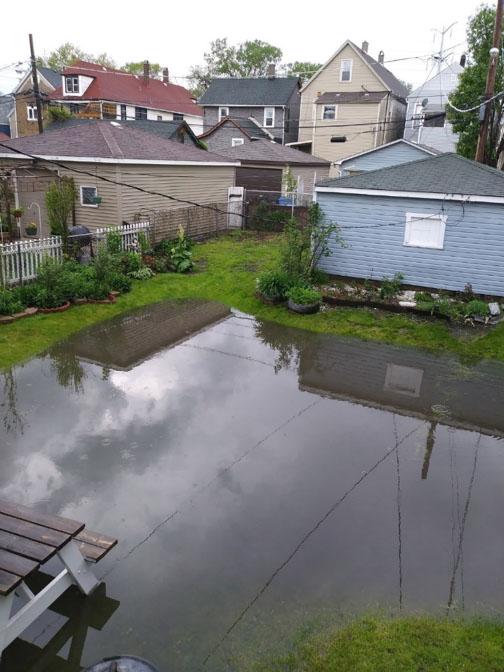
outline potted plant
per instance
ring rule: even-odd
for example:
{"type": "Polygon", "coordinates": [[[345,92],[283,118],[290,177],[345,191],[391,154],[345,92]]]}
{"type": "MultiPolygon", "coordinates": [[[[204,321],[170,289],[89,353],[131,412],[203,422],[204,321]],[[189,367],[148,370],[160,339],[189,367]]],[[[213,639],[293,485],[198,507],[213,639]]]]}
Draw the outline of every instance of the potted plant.
{"type": "Polygon", "coordinates": [[[12,214],[14,217],[17,220],[21,218],[23,214],[23,208],[19,207],[12,210],[12,214]]]}
{"type": "Polygon", "coordinates": [[[291,311],[302,314],[310,314],[318,312],[321,302],[321,293],[316,289],[312,287],[300,286],[293,286],[287,291],[288,303],[288,307],[291,311]]]}
{"type": "Polygon", "coordinates": [[[25,232],[26,236],[31,237],[33,237],[37,235],[37,226],[34,222],[30,222],[25,228],[25,232]]]}
{"type": "Polygon", "coordinates": [[[256,283],[257,291],[257,295],[264,303],[273,304],[283,303],[286,299],[287,292],[292,283],[288,275],[283,271],[272,270],[263,272],[257,279],[256,283]]]}

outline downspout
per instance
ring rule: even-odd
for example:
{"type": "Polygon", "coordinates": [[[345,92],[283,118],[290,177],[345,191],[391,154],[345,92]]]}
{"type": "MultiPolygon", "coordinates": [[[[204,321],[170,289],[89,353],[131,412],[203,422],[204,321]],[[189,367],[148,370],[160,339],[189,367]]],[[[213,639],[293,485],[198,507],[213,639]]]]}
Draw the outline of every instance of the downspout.
{"type": "Polygon", "coordinates": [[[284,105],[282,106],[283,112],[283,117],[282,136],[282,145],[286,144],[285,143],[285,112],[286,106],[284,105]]]}

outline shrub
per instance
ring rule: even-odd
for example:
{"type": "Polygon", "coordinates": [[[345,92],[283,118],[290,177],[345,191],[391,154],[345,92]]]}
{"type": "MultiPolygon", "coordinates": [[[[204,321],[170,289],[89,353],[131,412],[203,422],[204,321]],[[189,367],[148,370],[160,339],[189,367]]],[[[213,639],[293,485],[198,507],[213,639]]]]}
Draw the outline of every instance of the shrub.
{"type": "Polygon", "coordinates": [[[134,272],[139,270],[142,266],[142,260],[141,256],[137,253],[133,252],[124,252],[116,257],[116,261],[118,266],[118,270],[122,273],[126,275],[134,272]]]}
{"type": "Polygon", "coordinates": [[[23,285],[17,287],[12,290],[16,297],[19,302],[23,305],[32,307],[36,305],[36,296],[38,291],[38,287],[35,281],[27,284],[23,285]]]}
{"type": "Polygon", "coordinates": [[[155,274],[149,267],[145,266],[137,271],[130,273],[130,278],[141,281],[151,279],[155,274]]]}
{"type": "Polygon", "coordinates": [[[52,235],[62,235],[65,245],[68,235],[68,219],[73,213],[77,193],[73,178],[63,177],[51,184],[45,195],[45,202],[52,235]]]}
{"type": "Polygon", "coordinates": [[[259,231],[264,231],[268,232],[275,231],[282,231],[289,220],[291,216],[291,210],[285,207],[273,206],[265,200],[261,200],[257,205],[253,214],[249,221],[250,228],[259,231]]]}
{"type": "Polygon", "coordinates": [[[405,276],[401,273],[396,273],[393,278],[383,277],[381,282],[380,293],[380,297],[384,300],[390,301],[396,298],[401,289],[401,283],[405,276]]]}
{"type": "Polygon", "coordinates": [[[292,285],[292,281],[284,271],[278,271],[272,270],[263,272],[257,279],[257,289],[261,294],[270,299],[278,299],[282,300],[286,298],[287,292],[292,285]]]}
{"type": "Polygon", "coordinates": [[[120,254],[122,251],[122,237],[120,233],[112,231],[107,234],[106,239],[106,248],[109,254],[120,254]]]}
{"type": "Polygon", "coordinates": [[[322,297],[320,292],[314,288],[305,286],[295,285],[288,290],[287,293],[288,298],[294,303],[302,305],[308,305],[320,303],[322,297]]]}
{"type": "Polygon", "coordinates": [[[73,296],[74,288],[74,284],[70,272],[66,269],[64,264],[50,258],[46,258],[41,264],[38,269],[37,275],[36,288],[34,295],[34,305],[40,308],[55,308],[62,305],[73,296]]]}
{"type": "Polygon", "coordinates": [[[429,292],[422,291],[418,291],[416,292],[415,293],[415,300],[417,303],[433,303],[434,300],[432,296],[429,292]]]}
{"type": "Polygon", "coordinates": [[[17,292],[4,288],[0,288],[0,315],[11,315],[15,313],[20,312],[24,309],[25,306],[16,293],[17,292]]]}
{"type": "Polygon", "coordinates": [[[156,273],[166,273],[173,270],[171,262],[169,257],[163,257],[154,257],[151,266],[152,270],[156,273]]]}
{"type": "Polygon", "coordinates": [[[487,303],[481,300],[473,299],[466,304],[463,309],[465,316],[469,317],[476,316],[480,316],[484,317],[488,316],[489,312],[489,308],[487,303]]]}
{"type": "Polygon", "coordinates": [[[115,272],[110,277],[110,288],[115,291],[122,293],[126,293],[130,291],[132,284],[131,279],[127,276],[121,273],[115,272]]]}
{"type": "Polygon", "coordinates": [[[172,246],[174,241],[166,240],[162,240],[154,245],[153,250],[154,256],[159,257],[169,257],[172,246]]]}
{"type": "Polygon", "coordinates": [[[182,226],[180,226],[178,236],[170,250],[170,261],[174,271],[178,273],[182,273],[190,271],[193,267],[192,254],[192,242],[185,236],[185,232],[182,226]]]}

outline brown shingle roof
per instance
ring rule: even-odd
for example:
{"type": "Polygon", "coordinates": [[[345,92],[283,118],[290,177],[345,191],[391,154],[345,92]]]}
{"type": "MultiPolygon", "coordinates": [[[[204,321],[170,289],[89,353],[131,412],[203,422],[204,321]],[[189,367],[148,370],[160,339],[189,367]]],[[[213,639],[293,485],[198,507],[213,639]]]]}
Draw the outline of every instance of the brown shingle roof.
{"type": "Polygon", "coordinates": [[[244,164],[248,163],[286,165],[328,166],[331,162],[269,140],[256,140],[221,151],[222,155],[232,160],[239,160],[244,164]]]}
{"type": "Polygon", "coordinates": [[[91,123],[71,126],[45,132],[41,135],[23,137],[6,141],[0,149],[0,153],[9,153],[5,146],[37,156],[121,160],[196,162],[226,162],[225,157],[198,148],[194,146],[173,141],[135,128],[131,125],[124,125],[119,122],[101,120],[91,123]]]}

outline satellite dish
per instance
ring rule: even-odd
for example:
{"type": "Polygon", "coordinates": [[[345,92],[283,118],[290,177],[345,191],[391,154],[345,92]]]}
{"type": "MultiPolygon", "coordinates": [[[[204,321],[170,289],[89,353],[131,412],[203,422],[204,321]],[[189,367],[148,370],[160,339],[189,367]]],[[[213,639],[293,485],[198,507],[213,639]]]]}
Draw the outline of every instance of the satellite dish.
{"type": "Polygon", "coordinates": [[[425,109],[427,107],[429,100],[428,98],[424,98],[422,101],[421,106],[425,109]]]}

